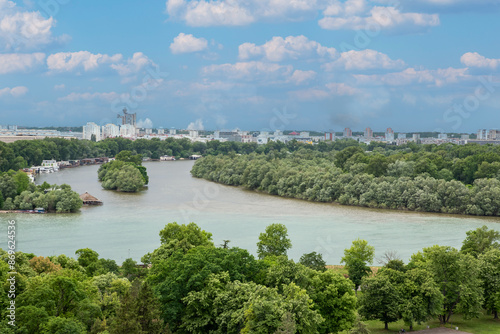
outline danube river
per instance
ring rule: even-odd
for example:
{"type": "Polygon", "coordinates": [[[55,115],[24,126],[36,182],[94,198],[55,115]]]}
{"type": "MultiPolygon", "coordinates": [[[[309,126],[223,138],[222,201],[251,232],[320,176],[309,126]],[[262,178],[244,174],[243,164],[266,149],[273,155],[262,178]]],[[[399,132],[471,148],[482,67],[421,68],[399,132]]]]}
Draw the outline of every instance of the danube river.
{"type": "Polygon", "coordinates": [[[220,185],[191,177],[190,170],[194,161],[176,161],[172,162],[146,162],[150,183],[148,189],[139,193],[129,194],[103,190],[97,179],[97,166],[85,166],[42,175],[35,180],[37,184],[47,181],[52,184],[67,183],[80,194],[86,191],[103,201],[103,206],[82,208],[78,214],[0,214],[1,248],[7,248],[7,219],[15,219],[17,224],[17,250],[45,256],[63,254],[74,256],[76,250],[87,247],[97,251],[101,257],[113,259],[120,263],[128,257],[140,261],[141,256],[154,250],[160,243],[158,232],[168,223],[175,221],[179,223],[195,222],[203,229],[212,233],[215,244],[221,244],[225,240],[231,240],[230,245],[246,249],[255,254],[259,234],[271,223],[281,223],[287,226],[293,246],[289,253],[290,258],[298,260],[302,254],[314,251],[321,253],[328,264],[339,264],[344,250],[357,238],[365,239],[376,248],[376,257],[380,257],[386,251],[396,251],[406,263],[412,253],[436,244],[460,247],[466,231],[485,225],[500,231],[500,218],[483,218],[368,209],[310,202],[276,197],[238,188],[220,185]]]}

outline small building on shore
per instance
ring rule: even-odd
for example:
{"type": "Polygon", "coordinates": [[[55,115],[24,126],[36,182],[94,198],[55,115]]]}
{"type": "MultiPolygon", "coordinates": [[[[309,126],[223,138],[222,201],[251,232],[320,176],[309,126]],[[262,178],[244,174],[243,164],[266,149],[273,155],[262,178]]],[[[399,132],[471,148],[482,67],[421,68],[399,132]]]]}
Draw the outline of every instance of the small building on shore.
{"type": "Polygon", "coordinates": [[[188,159],[192,160],[196,160],[202,157],[202,155],[192,155],[188,157],[190,158],[188,159]]]}
{"type": "Polygon", "coordinates": [[[104,203],[101,201],[87,192],[83,193],[85,194],[80,195],[80,199],[83,201],[83,205],[101,205],[104,203]]]}

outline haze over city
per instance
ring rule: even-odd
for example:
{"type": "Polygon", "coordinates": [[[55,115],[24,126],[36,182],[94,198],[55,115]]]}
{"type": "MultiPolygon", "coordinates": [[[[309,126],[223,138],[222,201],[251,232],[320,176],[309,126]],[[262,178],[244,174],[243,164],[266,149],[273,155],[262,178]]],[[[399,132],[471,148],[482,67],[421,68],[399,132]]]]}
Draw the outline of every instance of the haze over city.
{"type": "Polygon", "coordinates": [[[197,1],[137,2],[137,6],[123,6],[121,2],[77,1],[0,1],[0,99],[2,123],[29,126],[80,126],[89,121],[102,125],[117,122],[116,115],[124,106],[137,114],[138,122],[153,122],[152,127],[188,128],[191,123],[195,129],[267,129],[277,113],[286,113],[284,129],[340,131],[344,128],[363,129],[368,126],[384,131],[388,126],[403,132],[426,131],[469,133],[500,124],[499,103],[499,79],[500,50],[494,34],[500,27],[498,16],[500,1],[380,1],[349,0],[345,2],[306,0],[296,2],[280,1],[197,1]]]}

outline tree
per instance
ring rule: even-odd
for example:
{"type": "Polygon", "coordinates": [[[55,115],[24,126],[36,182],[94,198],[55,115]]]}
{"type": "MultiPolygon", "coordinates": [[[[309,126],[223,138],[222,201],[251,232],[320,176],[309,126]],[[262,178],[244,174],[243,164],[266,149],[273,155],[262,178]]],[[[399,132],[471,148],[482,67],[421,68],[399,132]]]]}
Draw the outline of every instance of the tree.
{"type": "Polygon", "coordinates": [[[344,257],[342,257],[341,262],[347,264],[354,259],[358,259],[364,262],[369,264],[373,263],[374,257],[374,247],[369,245],[367,241],[361,239],[357,239],[352,242],[351,248],[344,250],[344,257]]]}
{"type": "Polygon", "coordinates": [[[355,321],[356,315],[357,301],[353,291],[353,287],[352,283],[341,275],[331,271],[321,272],[322,273],[315,272],[306,288],[308,294],[314,302],[313,309],[317,310],[325,320],[320,326],[319,333],[336,333],[350,329],[355,321]]]}
{"type": "Polygon", "coordinates": [[[371,273],[371,269],[368,267],[367,263],[372,263],[374,259],[374,247],[369,245],[366,240],[357,239],[352,242],[351,248],[344,250],[344,255],[341,260],[341,263],[345,263],[345,266],[348,271],[350,280],[355,284],[355,290],[357,295],[357,290],[361,283],[362,278],[367,276],[371,273]]]}
{"type": "Polygon", "coordinates": [[[148,253],[141,259],[143,263],[149,263],[167,258],[173,254],[177,250],[181,250],[185,253],[194,247],[201,246],[213,247],[214,245],[212,241],[212,234],[201,229],[198,225],[193,222],[186,225],[184,224],[180,225],[176,222],[173,222],[166,225],[159,233],[161,242],[161,246],[152,253],[148,253]]]}
{"type": "Polygon", "coordinates": [[[322,272],[322,271],[326,271],[326,263],[323,259],[321,254],[314,252],[306,254],[305,254],[300,258],[299,263],[300,263],[314,270],[322,272]]]}
{"type": "Polygon", "coordinates": [[[404,281],[397,287],[400,291],[400,300],[399,311],[404,322],[412,329],[415,322],[419,324],[439,315],[442,309],[443,301],[443,296],[440,291],[438,286],[434,281],[431,274],[426,269],[415,268],[404,272],[404,281]]]}
{"type": "Polygon", "coordinates": [[[123,150],[125,151],[122,151],[118,154],[116,155],[115,159],[120,161],[127,162],[131,162],[138,166],[142,164],[142,156],[138,154],[133,155],[131,151],[123,150]]]}
{"type": "Polygon", "coordinates": [[[245,250],[234,248],[227,249],[204,246],[196,246],[185,253],[180,249],[167,258],[153,263],[147,281],[158,296],[162,307],[162,316],[172,331],[177,330],[185,313],[185,305],[182,300],[187,296],[189,292],[202,290],[205,285],[205,281],[210,274],[218,274],[222,272],[228,272],[230,279],[245,282],[253,280],[262,268],[253,257],[245,250]]]}
{"type": "Polygon", "coordinates": [[[136,167],[129,165],[125,164],[118,168],[108,168],[107,172],[103,175],[102,170],[99,174],[99,177],[102,178],[102,184],[101,184],[104,189],[121,191],[124,192],[136,192],[142,189],[145,184],[145,180],[140,171],[136,167]]]}
{"type": "Polygon", "coordinates": [[[400,297],[397,289],[386,275],[376,275],[375,277],[365,278],[361,286],[361,290],[363,293],[359,298],[359,303],[360,307],[358,312],[365,318],[371,320],[379,320],[383,322],[385,330],[388,330],[388,323],[396,321],[399,319],[399,303],[400,297]]]}
{"type": "Polygon", "coordinates": [[[83,248],[85,249],[78,249],[75,253],[78,257],[78,262],[86,271],[89,276],[93,275],[97,269],[97,264],[99,256],[97,252],[92,250],[88,248],[83,248]]]}
{"type": "Polygon", "coordinates": [[[485,253],[491,249],[500,249],[500,245],[498,242],[500,239],[500,233],[497,231],[488,229],[487,225],[467,232],[466,233],[467,236],[462,245],[461,252],[466,254],[470,254],[476,258],[480,255],[485,253]]]}
{"type": "Polygon", "coordinates": [[[80,322],[78,320],[70,318],[56,317],[50,317],[46,324],[42,325],[42,329],[41,334],[68,334],[70,333],[75,334],[83,334],[87,333],[85,326],[80,322]]]}
{"type": "Polygon", "coordinates": [[[287,250],[292,247],[291,241],[288,237],[287,228],[282,224],[272,224],[266,227],[265,233],[261,233],[259,237],[259,241],[257,244],[257,252],[260,259],[262,259],[270,255],[278,256],[287,254],[287,250]]]}
{"type": "Polygon", "coordinates": [[[500,311],[500,249],[491,249],[487,252],[479,255],[480,267],[480,276],[484,293],[484,305],[485,309],[491,312],[496,320],[498,318],[498,314],[500,311]]]}
{"type": "Polygon", "coordinates": [[[478,260],[468,254],[464,254],[452,247],[436,245],[432,247],[424,248],[423,252],[412,256],[411,267],[417,266],[423,267],[431,273],[443,296],[443,307],[439,319],[442,324],[448,323],[453,313],[461,313],[465,319],[478,317],[480,312],[483,301],[483,292],[481,285],[479,264],[478,260]]]}

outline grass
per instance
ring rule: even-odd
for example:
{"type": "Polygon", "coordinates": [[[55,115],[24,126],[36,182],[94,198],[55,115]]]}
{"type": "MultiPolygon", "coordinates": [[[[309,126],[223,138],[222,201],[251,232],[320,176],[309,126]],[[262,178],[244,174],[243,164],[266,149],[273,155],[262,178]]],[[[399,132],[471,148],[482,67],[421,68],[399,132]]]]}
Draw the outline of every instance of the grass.
{"type": "MultiPolygon", "coordinates": [[[[478,318],[469,320],[465,320],[459,315],[454,314],[451,318],[451,322],[442,327],[438,320],[432,320],[426,323],[419,325],[415,325],[413,331],[427,329],[427,325],[429,328],[444,327],[455,329],[456,326],[461,331],[477,334],[500,334],[500,320],[495,320],[492,315],[483,314],[478,318]]],[[[394,322],[389,324],[389,330],[385,331],[383,322],[379,321],[364,321],[371,333],[375,334],[382,333],[396,333],[403,328],[409,333],[409,327],[405,325],[403,321],[394,322]]]]}

